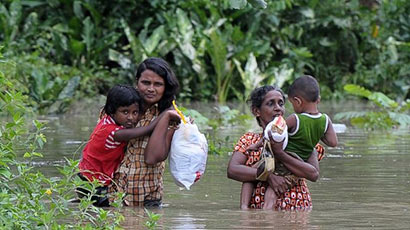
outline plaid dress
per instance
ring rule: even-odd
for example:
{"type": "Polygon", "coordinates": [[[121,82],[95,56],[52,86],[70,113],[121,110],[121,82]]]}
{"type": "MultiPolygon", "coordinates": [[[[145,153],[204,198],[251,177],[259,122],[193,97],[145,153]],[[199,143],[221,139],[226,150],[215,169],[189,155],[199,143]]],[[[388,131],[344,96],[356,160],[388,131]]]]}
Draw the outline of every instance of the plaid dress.
{"type": "MultiPolygon", "coordinates": [[[[306,180],[300,177],[295,185],[294,185],[279,197],[278,198],[275,203],[275,210],[310,210],[312,207],[312,202],[309,190],[306,183],[306,180]]],[[[245,165],[251,166],[258,162],[260,158],[262,147],[257,151],[246,151],[250,145],[258,143],[263,134],[248,132],[241,137],[238,142],[235,146],[234,150],[243,153],[247,158],[245,165]]],[[[264,198],[265,192],[268,186],[267,182],[260,181],[256,181],[254,189],[251,200],[250,208],[261,209],[264,204],[264,198]]],[[[319,152],[318,157],[320,161],[323,157],[324,151],[322,146],[318,144],[315,149],[319,152]]]]}
{"type": "MultiPolygon", "coordinates": [[[[150,136],[144,136],[129,141],[124,158],[114,174],[113,181],[109,189],[109,193],[118,192],[122,192],[126,194],[124,201],[125,205],[138,206],[143,206],[145,201],[153,201],[162,199],[163,191],[163,177],[165,166],[165,160],[154,165],[147,165],[144,160],[144,151],[147,145],[150,136]]],[[[158,105],[156,104],[148,109],[143,115],[139,121],[136,127],[141,127],[149,125],[159,114],[158,105]]]]}

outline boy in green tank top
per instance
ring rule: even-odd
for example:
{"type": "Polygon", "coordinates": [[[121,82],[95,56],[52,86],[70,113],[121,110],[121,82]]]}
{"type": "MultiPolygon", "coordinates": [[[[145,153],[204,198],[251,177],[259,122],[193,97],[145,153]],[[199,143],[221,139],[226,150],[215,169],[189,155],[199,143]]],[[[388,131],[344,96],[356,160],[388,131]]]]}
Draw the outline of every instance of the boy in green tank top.
{"type": "MultiPolygon", "coordinates": [[[[288,91],[288,98],[292,105],[295,112],[286,119],[286,123],[288,127],[288,143],[285,151],[297,158],[299,158],[304,161],[307,161],[319,140],[331,147],[335,147],[338,142],[337,136],[335,132],[330,118],[325,113],[320,113],[317,106],[320,101],[320,92],[319,85],[316,79],[308,75],[304,75],[293,82],[288,91]]],[[[276,161],[275,166],[275,174],[287,177],[293,184],[298,178],[292,174],[281,162],[276,161]]],[[[277,197],[272,188],[268,187],[265,194],[265,202],[264,209],[272,209],[276,201],[277,197]]]]}

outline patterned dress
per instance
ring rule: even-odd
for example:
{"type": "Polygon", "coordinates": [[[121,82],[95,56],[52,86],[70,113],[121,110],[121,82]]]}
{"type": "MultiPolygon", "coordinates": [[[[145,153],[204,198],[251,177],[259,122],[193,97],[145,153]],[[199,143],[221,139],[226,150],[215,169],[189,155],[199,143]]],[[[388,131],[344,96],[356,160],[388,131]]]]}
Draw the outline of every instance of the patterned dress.
{"type": "MultiPolygon", "coordinates": [[[[109,189],[109,193],[118,192],[122,192],[126,194],[124,201],[125,205],[138,206],[143,206],[145,201],[159,201],[162,199],[163,191],[163,177],[165,166],[165,162],[163,161],[153,165],[146,165],[144,158],[144,152],[150,136],[143,136],[129,141],[125,155],[114,175],[113,182],[109,189]]],[[[158,105],[156,104],[148,109],[139,121],[136,127],[141,127],[149,125],[159,114],[158,105]]]]}
{"type": "MultiPolygon", "coordinates": [[[[312,202],[309,190],[306,183],[306,179],[300,178],[294,186],[284,193],[276,200],[275,207],[276,210],[310,210],[312,207],[312,202]]],[[[257,151],[246,151],[250,145],[258,143],[263,134],[248,132],[242,136],[236,145],[234,151],[242,152],[247,158],[246,165],[251,166],[258,162],[262,151],[262,147],[257,151]]],[[[266,189],[269,183],[261,181],[257,181],[253,192],[251,200],[250,208],[261,209],[264,204],[264,197],[266,189]]],[[[315,149],[319,152],[318,156],[319,160],[323,158],[323,147],[318,144],[315,149]]]]}

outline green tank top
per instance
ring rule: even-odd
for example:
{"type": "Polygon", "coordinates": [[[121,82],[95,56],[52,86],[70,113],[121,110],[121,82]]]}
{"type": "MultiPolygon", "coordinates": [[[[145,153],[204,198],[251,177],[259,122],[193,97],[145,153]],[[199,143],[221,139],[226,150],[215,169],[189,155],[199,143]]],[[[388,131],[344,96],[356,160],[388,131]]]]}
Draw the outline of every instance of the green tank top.
{"type": "Polygon", "coordinates": [[[297,118],[297,127],[293,133],[289,133],[288,140],[288,144],[285,150],[288,152],[292,152],[300,156],[305,162],[309,158],[314,148],[326,131],[328,123],[328,119],[326,114],[322,114],[312,115],[303,113],[301,114],[295,114],[297,118]]]}

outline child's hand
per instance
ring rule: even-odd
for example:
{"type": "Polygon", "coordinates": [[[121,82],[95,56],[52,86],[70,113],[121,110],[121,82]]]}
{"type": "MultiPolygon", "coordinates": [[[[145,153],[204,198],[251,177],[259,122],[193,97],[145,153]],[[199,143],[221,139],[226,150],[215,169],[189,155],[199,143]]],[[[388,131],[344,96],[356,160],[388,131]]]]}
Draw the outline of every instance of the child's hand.
{"type": "Polygon", "coordinates": [[[257,143],[250,145],[247,149],[247,151],[258,151],[261,146],[262,148],[263,144],[263,139],[261,138],[257,143]]]}
{"type": "Polygon", "coordinates": [[[167,109],[166,114],[170,119],[171,121],[175,121],[179,123],[181,120],[181,118],[177,112],[178,111],[172,110],[168,110],[167,109]]]}
{"type": "Polygon", "coordinates": [[[278,153],[276,152],[282,151],[283,147],[283,142],[285,141],[279,142],[274,141],[272,136],[271,133],[268,133],[269,139],[269,143],[273,152],[273,154],[278,153]]]}

